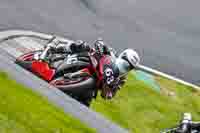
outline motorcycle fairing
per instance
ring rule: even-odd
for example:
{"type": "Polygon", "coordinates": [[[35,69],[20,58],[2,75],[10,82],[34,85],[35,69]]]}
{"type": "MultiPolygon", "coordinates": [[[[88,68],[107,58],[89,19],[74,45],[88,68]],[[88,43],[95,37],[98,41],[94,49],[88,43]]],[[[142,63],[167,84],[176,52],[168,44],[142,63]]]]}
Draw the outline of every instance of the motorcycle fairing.
{"type": "Polygon", "coordinates": [[[47,81],[51,81],[53,78],[55,74],[55,70],[50,68],[48,64],[44,62],[37,61],[33,61],[31,67],[32,68],[32,72],[36,73],[37,75],[41,77],[45,80],[47,81]]]}
{"type": "Polygon", "coordinates": [[[102,57],[99,62],[99,73],[98,77],[100,82],[101,80],[100,86],[102,89],[102,91],[101,96],[106,99],[111,99],[116,93],[116,89],[115,85],[116,86],[118,82],[119,70],[115,63],[114,64],[115,59],[113,57],[106,55],[102,57]]]}

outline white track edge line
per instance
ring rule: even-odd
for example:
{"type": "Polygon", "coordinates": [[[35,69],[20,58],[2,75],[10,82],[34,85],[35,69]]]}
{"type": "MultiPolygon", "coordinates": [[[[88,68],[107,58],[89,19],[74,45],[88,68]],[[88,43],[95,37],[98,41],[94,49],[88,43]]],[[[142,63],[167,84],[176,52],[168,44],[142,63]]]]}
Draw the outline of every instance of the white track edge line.
{"type": "Polygon", "coordinates": [[[189,87],[191,87],[195,90],[200,91],[200,87],[191,83],[187,82],[183,80],[170,75],[159,71],[146,66],[140,65],[138,68],[138,69],[151,74],[161,76],[168,79],[175,81],[189,87]]]}

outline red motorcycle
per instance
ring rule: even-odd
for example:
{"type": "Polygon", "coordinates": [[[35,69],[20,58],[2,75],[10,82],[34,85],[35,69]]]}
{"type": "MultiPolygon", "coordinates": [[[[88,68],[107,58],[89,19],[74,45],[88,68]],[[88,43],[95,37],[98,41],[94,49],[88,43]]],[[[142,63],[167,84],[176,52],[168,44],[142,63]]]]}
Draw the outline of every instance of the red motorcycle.
{"type": "Polygon", "coordinates": [[[119,72],[117,67],[114,62],[116,60],[110,55],[103,55],[97,58],[96,49],[90,52],[72,53],[74,54],[64,53],[55,53],[51,51],[49,46],[47,45],[43,50],[35,51],[25,54],[16,59],[16,63],[18,64],[27,70],[30,71],[36,75],[67,94],[76,99],[82,103],[88,106],[90,105],[91,100],[97,96],[98,90],[101,90],[101,96],[106,99],[111,99],[115,94],[120,83],[119,72]],[[46,56],[46,60],[40,60],[40,56],[46,56]]]}

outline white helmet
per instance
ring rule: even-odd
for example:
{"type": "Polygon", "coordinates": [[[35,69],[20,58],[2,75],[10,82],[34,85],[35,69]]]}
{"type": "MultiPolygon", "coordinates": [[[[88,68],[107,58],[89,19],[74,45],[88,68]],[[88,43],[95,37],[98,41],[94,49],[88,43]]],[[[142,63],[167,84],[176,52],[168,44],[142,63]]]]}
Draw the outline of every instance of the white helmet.
{"type": "Polygon", "coordinates": [[[135,68],[137,68],[137,66],[138,66],[140,62],[140,58],[137,52],[131,49],[127,49],[125,50],[120,54],[116,60],[116,65],[118,66],[120,73],[120,74],[124,74],[135,68]]]}

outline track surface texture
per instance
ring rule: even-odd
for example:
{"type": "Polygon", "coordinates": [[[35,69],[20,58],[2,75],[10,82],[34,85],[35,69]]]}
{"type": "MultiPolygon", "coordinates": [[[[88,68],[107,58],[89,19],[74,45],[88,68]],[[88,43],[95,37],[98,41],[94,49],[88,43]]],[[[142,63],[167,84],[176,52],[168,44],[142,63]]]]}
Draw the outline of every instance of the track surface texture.
{"type": "MultiPolygon", "coordinates": [[[[60,91],[32,74],[14,63],[16,57],[18,57],[24,53],[28,52],[28,51],[36,49],[40,49],[46,42],[48,40],[44,40],[37,38],[39,37],[17,37],[3,41],[0,42],[0,71],[3,71],[8,73],[11,77],[15,79],[20,83],[29,87],[34,91],[48,98],[50,102],[51,102],[61,108],[66,112],[79,119],[83,122],[87,124],[89,126],[96,129],[97,132],[102,133],[106,133],[110,132],[117,133],[124,133],[129,132],[124,129],[120,128],[119,126],[114,124],[100,115],[100,114],[96,113],[84,106],[79,103],[75,100],[69,97],[65,94],[60,91]]],[[[0,39],[1,41],[2,39],[3,35],[1,32],[0,39]]]]}
{"type": "Polygon", "coordinates": [[[143,59],[143,64],[173,75],[196,84],[199,82],[200,68],[199,54],[200,48],[200,19],[199,9],[200,1],[196,0],[167,0],[169,1],[153,0],[150,1],[146,0],[58,0],[60,1],[52,0],[0,0],[0,18],[1,16],[0,27],[1,30],[13,29],[23,29],[48,33],[53,33],[74,39],[83,39],[90,42],[100,36],[104,38],[107,43],[120,50],[129,47],[134,48],[139,51],[140,54],[143,59]]]}

